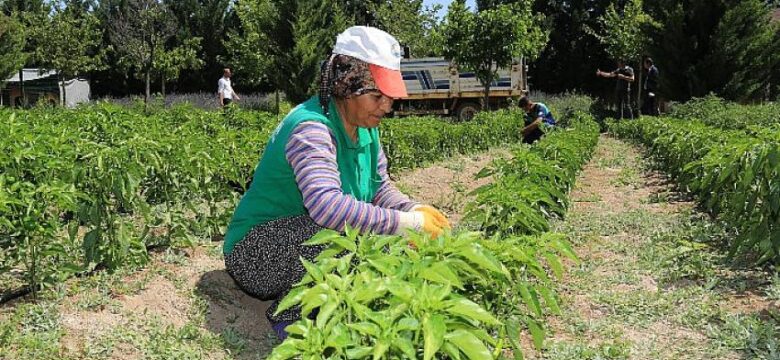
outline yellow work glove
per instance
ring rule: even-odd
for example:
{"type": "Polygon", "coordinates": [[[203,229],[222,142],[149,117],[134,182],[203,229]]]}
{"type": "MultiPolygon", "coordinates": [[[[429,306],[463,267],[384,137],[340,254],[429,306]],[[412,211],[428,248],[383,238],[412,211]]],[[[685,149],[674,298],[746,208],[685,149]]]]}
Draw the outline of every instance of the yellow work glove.
{"type": "Polygon", "coordinates": [[[445,228],[449,229],[451,226],[448,220],[445,215],[435,208],[431,206],[427,205],[419,205],[412,209],[415,211],[426,213],[431,215],[434,219],[439,227],[444,229],[445,228]]]}
{"type": "Polygon", "coordinates": [[[423,219],[422,225],[420,230],[428,234],[434,239],[439,237],[443,231],[443,225],[440,220],[430,213],[416,210],[417,213],[422,215],[423,219]]]}
{"type": "MultiPolygon", "coordinates": [[[[431,206],[423,205],[417,205],[409,212],[402,212],[398,234],[403,234],[406,229],[414,229],[418,231],[426,233],[433,239],[437,238],[447,229],[451,227],[449,222],[446,217],[439,211],[431,206]]],[[[410,240],[409,243],[410,247],[416,248],[416,244],[410,240]]]]}

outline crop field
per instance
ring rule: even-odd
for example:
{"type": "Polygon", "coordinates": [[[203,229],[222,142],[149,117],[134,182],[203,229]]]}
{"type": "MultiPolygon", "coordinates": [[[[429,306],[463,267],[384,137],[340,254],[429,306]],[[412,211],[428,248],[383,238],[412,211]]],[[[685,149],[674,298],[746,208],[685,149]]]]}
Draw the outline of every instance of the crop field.
{"type": "Polygon", "coordinates": [[[482,113],[467,123],[431,117],[383,119],[380,135],[395,185],[414,199],[441,208],[457,225],[435,241],[410,234],[417,247],[409,247],[406,237],[323,231],[308,244],[327,246],[315,262],[303,262],[308,274],[281,303],[281,308],[300,306],[305,317],[288,328],[291,337],[280,343],[263,315],[269,304],[245,295],[225,272],[221,238],[238,200],[246,189],[265,144],[280,119],[266,112],[241,110],[203,111],[184,105],[146,113],[118,105],[101,104],[71,109],[0,110],[0,304],[0,359],[435,359],[780,359],[780,343],[780,153],[780,109],[775,105],[744,106],[709,97],[676,106],[666,116],[625,120],[597,119],[587,96],[545,98],[561,124],[533,145],[520,145],[523,114],[518,108],[482,113]]]}
{"type": "MultiPolygon", "coordinates": [[[[262,113],[245,112],[213,113],[179,108],[148,117],[110,105],[79,111],[57,111],[45,110],[4,114],[3,133],[8,135],[2,145],[1,205],[3,233],[11,235],[3,238],[3,269],[23,266],[23,280],[34,288],[58,282],[61,278],[102,268],[113,270],[125,265],[139,265],[148,261],[148,249],[159,246],[186,247],[203,238],[219,237],[231,214],[238,196],[243,193],[270,132],[276,127],[277,117],[262,113]]],[[[384,145],[392,168],[400,169],[418,166],[455,154],[485,150],[488,146],[518,141],[514,130],[520,124],[507,114],[502,114],[499,126],[490,126],[477,122],[452,126],[435,119],[405,119],[403,125],[396,121],[385,123],[384,145]]]]}
{"type": "Polygon", "coordinates": [[[780,360],[780,0],[589,0],[360,0],[0,0],[0,360],[207,359],[637,360],[656,359],[780,360]],[[315,105],[320,98],[341,120],[328,124],[330,139],[321,126],[297,127],[310,110],[293,112],[298,103],[315,105]],[[378,126],[367,139],[359,126],[378,126]]]}

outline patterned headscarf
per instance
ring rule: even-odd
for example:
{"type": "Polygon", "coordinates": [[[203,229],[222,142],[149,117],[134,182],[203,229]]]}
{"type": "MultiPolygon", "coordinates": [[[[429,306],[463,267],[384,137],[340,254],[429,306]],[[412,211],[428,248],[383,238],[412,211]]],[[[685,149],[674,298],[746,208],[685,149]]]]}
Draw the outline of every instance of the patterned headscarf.
{"type": "Polygon", "coordinates": [[[371,91],[378,90],[370,71],[368,63],[350,56],[337,54],[332,54],[327,61],[322,64],[319,90],[320,104],[325,114],[328,115],[329,109],[329,102],[331,97],[341,98],[345,98],[362,94],[371,91]]]}

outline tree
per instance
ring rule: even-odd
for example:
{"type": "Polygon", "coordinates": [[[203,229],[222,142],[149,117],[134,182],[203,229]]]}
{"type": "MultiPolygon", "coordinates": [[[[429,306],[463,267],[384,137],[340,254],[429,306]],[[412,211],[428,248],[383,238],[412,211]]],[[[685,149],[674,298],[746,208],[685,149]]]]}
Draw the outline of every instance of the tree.
{"type": "Polygon", "coordinates": [[[339,0],[344,13],[351,17],[355,25],[377,26],[377,16],[376,11],[378,6],[386,1],[380,0],[339,0]]]}
{"type": "Polygon", "coordinates": [[[568,1],[548,0],[535,0],[534,11],[545,14],[551,30],[548,44],[540,56],[533,62],[529,63],[530,87],[544,92],[555,93],[570,91],[582,91],[594,94],[604,93],[609,87],[607,82],[593,81],[593,70],[605,65],[608,58],[603,45],[585,29],[596,29],[601,28],[597,18],[604,14],[611,0],[572,0],[568,1]]]}
{"type": "Polygon", "coordinates": [[[713,50],[711,38],[726,10],[726,6],[723,0],[659,0],[648,3],[648,11],[662,26],[651,30],[650,52],[662,73],[660,80],[660,92],[670,100],[686,101],[692,97],[700,97],[706,95],[718,86],[714,76],[721,69],[713,69],[711,58],[713,50]]]}
{"type": "Polygon", "coordinates": [[[223,62],[228,51],[225,47],[225,42],[228,38],[228,31],[237,29],[239,24],[235,14],[234,0],[163,0],[175,17],[178,24],[173,46],[178,47],[183,46],[190,38],[202,38],[195,56],[202,61],[202,65],[192,71],[183,72],[176,82],[181,86],[200,89],[215,89],[216,78],[222,74],[223,62]]]}
{"type": "Polygon", "coordinates": [[[0,9],[5,15],[10,16],[14,14],[25,14],[36,13],[34,14],[46,13],[49,9],[49,7],[45,0],[5,0],[0,2],[0,9]]]}
{"type": "MultiPolygon", "coordinates": [[[[768,99],[775,101],[780,101],[780,61],[777,61],[773,67],[771,76],[769,94],[768,99]]],[[[775,30],[773,44],[780,44],[780,23],[775,23],[775,30]]],[[[780,51],[776,51],[773,56],[780,56],[780,51]]]]}
{"type": "Polygon", "coordinates": [[[658,0],[647,3],[648,11],[662,25],[650,32],[652,38],[650,51],[662,72],[660,80],[661,93],[673,101],[686,101],[693,97],[702,97],[712,92],[732,100],[757,100],[765,96],[766,90],[759,90],[764,87],[769,87],[769,97],[773,97],[773,84],[777,85],[778,75],[771,75],[773,68],[777,69],[778,44],[777,25],[770,25],[765,16],[768,9],[761,6],[768,2],[746,0],[658,0]],[[768,40],[770,31],[773,35],[774,40],[768,40]]]}
{"type": "Polygon", "coordinates": [[[25,44],[25,32],[20,23],[14,19],[10,17],[0,13],[0,89],[4,86],[7,79],[23,67],[25,60],[25,55],[23,51],[25,44]]]}
{"type": "MultiPolygon", "coordinates": [[[[266,69],[270,68],[273,61],[268,54],[272,52],[271,48],[289,48],[292,40],[288,29],[283,27],[278,15],[277,5],[270,0],[254,1],[244,0],[236,2],[236,14],[239,19],[239,29],[230,32],[224,46],[228,51],[228,57],[233,66],[234,73],[241,73],[253,83],[256,84],[269,79],[265,75],[266,69]],[[275,32],[279,35],[275,38],[269,35],[275,32]]],[[[273,50],[274,54],[280,50],[273,50]]]]}
{"type": "Polygon", "coordinates": [[[715,76],[721,75],[725,77],[721,80],[724,84],[720,92],[721,96],[738,101],[761,100],[767,98],[771,90],[772,70],[777,67],[780,60],[780,43],[777,36],[778,26],[770,22],[771,13],[767,4],[760,0],[743,0],[728,9],[724,15],[713,36],[714,46],[714,68],[722,69],[715,76]]]}
{"type": "Polygon", "coordinates": [[[510,66],[519,57],[534,59],[539,55],[548,39],[548,32],[543,29],[544,15],[534,14],[531,8],[531,0],[525,0],[509,5],[501,5],[475,13],[468,11],[463,0],[457,0],[450,5],[443,27],[443,32],[446,39],[444,52],[445,56],[467,70],[473,71],[484,87],[484,108],[489,109],[489,93],[490,85],[497,77],[497,68],[510,66]]]}
{"type": "Polygon", "coordinates": [[[198,57],[198,51],[200,47],[201,38],[196,37],[184,40],[183,44],[172,49],[168,50],[161,48],[157,50],[157,55],[154,60],[153,67],[153,72],[159,76],[161,81],[161,93],[164,98],[166,96],[165,85],[167,81],[178,79],[182,70],[188,69],[193,70],[201,68],[205,62],[198,57]]]}
{"type": "Polygon", "coordinates": [[[60,105],[65,105],[66,97],[66,80],[102,68],[104,51],[100,49],[102,41],[97,18],[93,15],[80,10],[74,7],[56,7],[51,15],[43,17],[39,21],[41,25],[33,30],[36,48],[35,58],[42,70],[52,70],[56,72],[61,89],[60,105]]]}
{"type": "Polygon", "coordinates": [[[28,103],[27,96],[22,68],[28,65],[36,65],[29,62],[34,60],[34,55],[35,50],[33,42],[32,31],[38,24],[31,20],[49,13],[51,9],[48,3],[43,0],[5,0],[0,2],[0,7],[5,15],[13,17],[20,23],[23,30],[23,34],[26,36],[22,53],[23,65],[19,69],[20,85],[22,104],[26,107],[28,103]]]}
{"type": "Polygon", "coordinates": [[[236,11],[241,23],[241,32],[232,33],[226,45],[231,51],[231,57],[237,72],[257,82],[267,80],[277,89],[283,91],[290,101],[299,102],[313,94],[320,61],[326,58],[334,43],[336,36],[346,28],[351,21],[346,15],[341,4],[333,0],[321,1],[295,0],[247,0],[236,3],[236,11]]]}
{"type": "Polygon", "coordinates": [[[155,69],[154,65],[157,58],[166,47],[167,41],[174,35],[176,27],[175,19],[165,5],[156,0],[127,0],[125,6],[121,7],[121,11],[114,15],[111,21],[111,37],[113,45],[121,56],[121,65],[125,68],[134,68],[137,77],[143,77],[145,84],[145,105],[150,99],[151,78],[155,69]]]}
{"type": "Polygon", "coordinates": [[[337,35],[345,30],[351,23],[338,3],[327,1],[315,2],[303,0],[298,3],[297,21],[293,26],[293,37],[295,41],[291,58],[288,57],[282,64],[293,65],[289,69],[289,74],[294,75],[288,77],[281,74],[281,80],[276,82],[284,84],[285,92],[289,99],[298,102],[303,101],[316,91],[316,80],[321,61],[327,57],[335,42],[337,35]]]}
{"type": "Polygon", "coordinates": [[[376,26],[395,36],[402,45],[408,46],[413,57],[441,56],[443,52],[444,41],[436,14],[442,6],[438,4],[430,7],[423,7],[423,0],[390,0],[374,5],[373,12],[375,18],[376,26]]]}
{"type": "Polygon", "coordinates": [[[506,5],[518,3],[522,3],[522,0],[476,0],[476,6],[478,11],[488,10],[489,9],[493,9],[501,5],[506,5]]]}
{"type": "MultiPolygon", "coordinates": [[[[648,29],[657,25],[651,16],[644,12],[642,5],[642,0],[630,0],[622,10],[618,11],[613,4],[610,4],[605,14],[598,19],[602,25],[602,32],[592,31],[593,35],[605,46],[605,50],[613,59],[625,61],[628,63],[634,60],[639,75],[637,84],[641,84],[642,57],[646,50],[649,40],[648,29]]],[[[641,92],[636,91],[637,103],[641,92]]]]}

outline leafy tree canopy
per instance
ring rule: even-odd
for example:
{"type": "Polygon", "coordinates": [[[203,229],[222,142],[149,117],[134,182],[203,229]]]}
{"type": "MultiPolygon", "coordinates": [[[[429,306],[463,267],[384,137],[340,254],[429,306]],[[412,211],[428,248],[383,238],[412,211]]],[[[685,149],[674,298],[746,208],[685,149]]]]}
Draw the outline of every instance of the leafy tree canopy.
{"type": "Polygon", "coordinates": [[[23,51],[25,44],[25,32],[22,26],[19,22],[12,18],[0,13],[0,86],[4,85],[5,80],[21,69],[24,65],[25,55],[23,51]]]}
{"type": "Polygon", "coordinates": [[[496,69],[509,66],[521,56],[532,60],[538,57],[548,40],[549,32],[546,28],[543,14],[533,13],[531,0],[517,2],[510,5],[501,5],[475,13],[468,10],[463,0],[457,0],[450,5],[443,27],[445,42],[444,55],[465,69],[474,71],[477,77],[485,88],[485,104],[487,108],[487,98],[491,82],[497,78],[496,69]]]}

